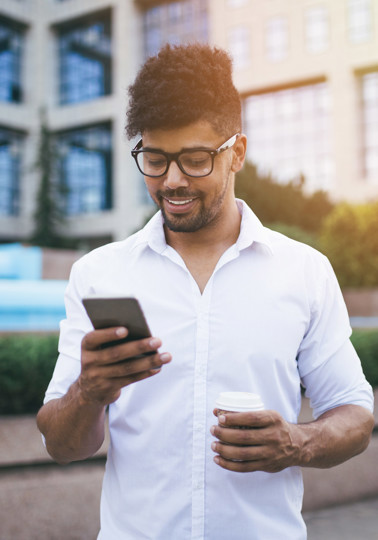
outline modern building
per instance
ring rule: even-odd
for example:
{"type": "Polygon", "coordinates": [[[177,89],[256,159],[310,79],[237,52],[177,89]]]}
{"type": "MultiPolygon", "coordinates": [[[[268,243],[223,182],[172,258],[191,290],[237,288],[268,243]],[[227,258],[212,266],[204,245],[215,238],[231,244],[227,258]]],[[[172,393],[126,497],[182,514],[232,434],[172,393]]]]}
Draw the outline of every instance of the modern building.
{"type": "Polygon", "coordinates": [[[60,195],[59,200],[66,217],[62,229],[65,235],[80,240],[83,248],[122,238],[139,227],[153,210],[142,181],[130,156],[131,144],[124,135],[127,89],[141,63],[165,43],[208,42],[228,49],[233,57],[235,81],[243,99],[245,131],[249,138],[248,155],[264,172],[268,171],[279,181],[286,182],[304,174],[308,190],[326,189],[334,199],[362,201],[378,197],[378,0],[186,0],[165,2],[149,0],[2,0],[0,8],[0,242],[26,240],[32,234],[39,179],[36,163],[43,109],[46,124],[56,143],[54,181],[60,195]]]}

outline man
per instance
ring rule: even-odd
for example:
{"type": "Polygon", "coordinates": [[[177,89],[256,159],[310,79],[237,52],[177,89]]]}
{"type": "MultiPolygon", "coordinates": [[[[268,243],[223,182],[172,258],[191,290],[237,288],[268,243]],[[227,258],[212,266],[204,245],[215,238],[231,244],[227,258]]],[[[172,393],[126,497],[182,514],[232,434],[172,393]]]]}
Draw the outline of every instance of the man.
{"type": "Polygon", "coordinates": [[[311,248],[264,228],[244,202],[234,199],[234,175],[242,168],[246,152],[246,137],[241,132],[240,100],[232,81],[230,60],[226,52],[197,44],[185,47],[164,47],[157,56],[146,61],[130,90],[127,133],[131,137],[142,135],[132,154],[145,178],[148,191],[160,210],[142,230],[124,241],[104,246],[83,257],[74,265],[66,295],[67,319],[61,324],[60,356],[37,421],[52,457],[62,463],[88,458],[103,442],[105,409],[109,407],[110,443],[101,503],[101,540],[143,539],[164,540],[206,539],[211,540],[291,540],[307,538],[301,514],[302,486],[300,467],[331,467],[366,449],[373,426],[371,389],[362,373],[360,363],[349,340],[350,330],[347,313],[334,275],[326,258],[311,248]],[[127,328],[112,328],[94,331],[80,301],[87,296],[137,296],[155,337],[101,349],[104,343],[125,337],[127,328]],[[217,393],[230,390],[260,393],[266,411],[226,414],[218,424],[212,413],[217,393]],[[301,382],[311,400],[316,420],[304,425],[296,424],[301,401],[301,382]],[[139,356],[160,349],[155,355],[139,356]]]}

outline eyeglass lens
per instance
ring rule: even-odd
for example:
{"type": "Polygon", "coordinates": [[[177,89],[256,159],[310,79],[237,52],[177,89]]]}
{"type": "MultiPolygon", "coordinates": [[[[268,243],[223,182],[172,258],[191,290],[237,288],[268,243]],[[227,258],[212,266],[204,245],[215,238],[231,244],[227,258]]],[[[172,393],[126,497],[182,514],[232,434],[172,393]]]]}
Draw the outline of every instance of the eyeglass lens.
{"type": "MultiPolygon", "coordinates": [[[[178,161],[183,171],[190,176],[204,176],[210,173],[212,168],[212,157],[206,152],[200,150],[195,152],[182,152],[178,158],[178,161]]],[[[163,154],[147,151],[138,154],[138,165],[144,175],[157,176],[163,175],[167,172],[168,164],[167,157],[163,154]]]]}

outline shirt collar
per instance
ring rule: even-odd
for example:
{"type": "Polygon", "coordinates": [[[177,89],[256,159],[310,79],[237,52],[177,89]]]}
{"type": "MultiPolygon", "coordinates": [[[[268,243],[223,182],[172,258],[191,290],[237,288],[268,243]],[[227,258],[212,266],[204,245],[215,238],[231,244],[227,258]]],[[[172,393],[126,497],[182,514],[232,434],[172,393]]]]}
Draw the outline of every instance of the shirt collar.
{"type": "Polygon", "coordinates": [[[237,205],[242,218],[241,223],[240,233],[236,243],[237,248],[240,250],[247,248],[255,242],[266,246],[272,255],[273,249],[272,244],[269,238],[268,230],[262,224],[258,218],[246,203],[240,199],[236,199],[237,205]]]}
{"type": "MultiPolygon", "coordinates": [[[[268,235],[268,231],[249,207],[242,199],[236,199],[237,206],[242,217],[241,222],[241,228],[239,236],[236,242],[236,248],[240,251],[249,247],[255,242],[266,246],[271,253],[273,253],[272,245],[268,235]]],[[[161,254],[168,248],[165,237],[163,225],[163,216],[159,210],[139,233],[138,237],[137,245],[145,244],[155,251],[161,254]]]]}

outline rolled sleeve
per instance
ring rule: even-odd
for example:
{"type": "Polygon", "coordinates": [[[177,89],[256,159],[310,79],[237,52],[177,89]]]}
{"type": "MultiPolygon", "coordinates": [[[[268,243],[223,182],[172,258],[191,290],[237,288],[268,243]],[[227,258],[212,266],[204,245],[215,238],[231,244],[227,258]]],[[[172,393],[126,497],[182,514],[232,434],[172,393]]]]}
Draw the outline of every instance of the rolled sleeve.
{"type": "Polygon", "coordinates": [[[313,410],[313,415],[315,419],[322,415],[326,411],[342,405],[351,404],[362,406],[373,413],[373,404],[374,400],[372,388],[366,380],[357,354],[351,342],[348,340],[342,347],[325,362],[303,377],[302,381],[306,389],[306,396],[310,398],[310,405],[313,410]]]}
{"type": "Polygon", "coordinates": [[[82,304],[82,298],[87,293],[85,285],[81,281],[81,276],[84,272],[79,272],[81,261],[73,265],[68,285],[65,294],[66,319],[62,321],[60,327],[59,348],[59,354],[52,378],[46,392],[44,402],[45,403],[53,399],[59,398],[65,395],[72,383],[76,381],[80,374],[81,370],[81,342],[85,334],[94,329],[93,328],[82,304]]]}

